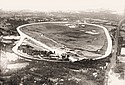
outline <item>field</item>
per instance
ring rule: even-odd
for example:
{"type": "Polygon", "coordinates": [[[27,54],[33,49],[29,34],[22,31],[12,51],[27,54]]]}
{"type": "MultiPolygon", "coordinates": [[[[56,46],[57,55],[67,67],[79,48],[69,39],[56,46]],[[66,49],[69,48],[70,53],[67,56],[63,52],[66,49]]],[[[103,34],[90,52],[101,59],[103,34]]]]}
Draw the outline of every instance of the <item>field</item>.
{"type": "MultiPolygon", "coordinates": [[[[69,50],[66,52],[74,52],[82,57],[93,58],[99,57],[103,55],[104,55],[105,52],[107,47],[107,42],[106,37],[104,33],[103,29],[93,26],[87,25],[84,27],[82,27],[78,25],[75,26],[75,28],[71,28],[65,25],[67,24],[64,23],[46,23],[42,24],[39,24],[26,26],[22,28],[21,27],[21,31],[30,36],[38,41],[39,41],[54,49],[55,48],[59,49],[60,50],[69,50]]],[[[73,23],[67,23],[70,24],[75,24],[73,23]]]]}

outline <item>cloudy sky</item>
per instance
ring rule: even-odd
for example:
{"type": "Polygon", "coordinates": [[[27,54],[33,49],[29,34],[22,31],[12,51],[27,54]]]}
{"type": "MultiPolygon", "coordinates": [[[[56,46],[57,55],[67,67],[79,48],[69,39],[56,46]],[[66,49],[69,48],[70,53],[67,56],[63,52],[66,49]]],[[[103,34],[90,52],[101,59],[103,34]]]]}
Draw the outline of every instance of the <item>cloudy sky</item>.
{"type": "Polygon", "coordinates": [[[62,10],[81,10],[96,9],[109,9],[115,11],[117,11],[119,13],[123,13],[125,6],[125,0],[0,0],[0,9],[9,10],[22,10],[27,9],[31,10],[44,11],[53,11],[57,10],[55,11],[62,10]]]}

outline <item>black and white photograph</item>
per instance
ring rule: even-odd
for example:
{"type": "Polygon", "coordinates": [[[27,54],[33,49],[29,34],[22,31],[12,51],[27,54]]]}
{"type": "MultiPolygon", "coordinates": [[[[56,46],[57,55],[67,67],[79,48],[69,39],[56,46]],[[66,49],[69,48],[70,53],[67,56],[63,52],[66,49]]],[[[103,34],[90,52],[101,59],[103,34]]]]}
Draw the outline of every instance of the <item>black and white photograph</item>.
{"type": "Polygon", "coordinates": [[[0,0],[0,85],[125,85],[125,0],[0,0]]]}

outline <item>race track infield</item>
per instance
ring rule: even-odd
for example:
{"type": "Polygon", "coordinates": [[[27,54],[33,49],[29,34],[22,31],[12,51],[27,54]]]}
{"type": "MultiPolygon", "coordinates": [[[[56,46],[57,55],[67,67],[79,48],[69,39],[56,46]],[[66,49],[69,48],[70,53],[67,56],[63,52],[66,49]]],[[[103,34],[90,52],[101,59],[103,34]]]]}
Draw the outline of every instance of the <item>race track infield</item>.
{"type": "Polygon", "coordinates": [[[58,52],[63,52],[61,51],[68,53],[73,53],[79,55],[75,57],[78,57],[90,59],[94,59],[100,57],[105,54],[105,52],[107,49],[108,45],[108,41],[105,33],[103,29],[97,26],[86,24],[85,23],[85,27],[82,27],[82,25],[80,25],[72,23],[55,23],[47,22],[49,23],[44,23],[28,25],[24,26],[20,28],[20,31],[29,36],[46,45],[54,50],[58,52]],[[71,28],[68,26],[66,25],[69,24],[74,26],[76,27],[71,28]],[[57,50],[58,48],[58,51],[57,50]]]}

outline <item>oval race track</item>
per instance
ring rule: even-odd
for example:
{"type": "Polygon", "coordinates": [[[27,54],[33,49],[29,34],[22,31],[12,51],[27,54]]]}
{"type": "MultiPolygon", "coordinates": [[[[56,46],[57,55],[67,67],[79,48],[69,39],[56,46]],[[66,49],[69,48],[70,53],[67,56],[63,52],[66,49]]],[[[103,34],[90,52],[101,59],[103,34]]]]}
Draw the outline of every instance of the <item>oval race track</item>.
{"type": "MultiPolygon", "coordinates": [[[[51,61],[52,60],[48,60],[41,58],[39,59],[33,58],[30,56],[25,55],[18,52],[18,48],[22,43],[25,38],[29,39],[34,42],[51,51],[56,53],[57,55],[61,55],[61,54],[66,52],[67,51],[58,49],[59,46],[60,48],[60,43],[59,45],[55,45],[55,43],[58,43],[58,41],[56,40],[58,37],[54,40],[54,38],[48,37],[49,35],[46,37],[47,34],[48,33],[44,33],[44,32],[48,32],[48,30],[46,31],[43,26],[43,28],[39,28],[45,31],[43,31],[43,33],[41,32],[43,35],[41,35],[47,38],[46,39],[52,42],[49,43],[49,44],[47,44],[37,39],[38,38],[30,35],[32,34],[27,34],[31,31],[27,32],[25,32],[26,30],[24,32],[23,28],[30,28],[31,25],[32,27],[36,25],[37,27],[37,25],[41,25],[41,26],[45,24],[49,24],[50,23],[50,25],[53,24],[57,24],[57,23],[62,25],[63,24],[67,24],[68,22],[41,22],[43,23],[38,23],[26,24],[18,27],[17,30],[19,32],[20,36],[21,37],[19,42],[14,46],[12,50],[17,54],[25,58],[39,60],[51,61]],[[51,43],[55,42],[54,43],[55,47],[51,46],[54,44],[50,44],[51,43]],[[56,47],[56,49],[54,48],[56,47]]],[[[104,58],[110,55],[112,50],[112,41],[108,31],[105,27],[93,24],[83,23],[84,24],[87,26],[93,26],[97,28],[98,28],[100,29],[96,29],[101,32],[103,30],[102,34],[98,35],[101,36],[99,35],[104,36],[105,36],[106,40],[106,42],[102,40],[102,43],[99,42],[98,43],[100,46],[103,45],[104,42],[104,45],[107,45],[102,47],[106,48],[103,51],[105,52],[101,53],[101,56],[96,57],[94,56],[93,58],[93,56],[89,58],[90,57],[84,56],[81,57],[77,60],[88,59],[92,59],[94,60],[104,58]],[[104,35],[103,33],[104,31],[104,35]]],[[[94,49],[90,49],[87,47],[82,49],[83,50],[87,49],[90,50],[91,50],[89,53],[89,50],[88,53],[88,54],[90,53],[91,55],[91,52],[92,51],[96,50],[94,49]]],[[[97,41],[95,42],[96,41],[92,41],[94,45],[98,42],[97,41]]],[[[67,42],[66,46],[68,47],[68,45],[70,49],[72,46],[70,47],[68,43],[67,42]]],[[[51,33],[53,37],[52,31],[54,31],[52,30],[54,29],[50,30],[50,35],[51,33]]],[[[85,36],[87,34],[88,36],[87,31],[88,30],[85,30],[86,34],[85,32],[85,36]]],[[[92,48],[92,45],[88,45],[88,46],[92,48]]],[[[61,43],[65,44],[64,42],[60,41],[61,43]]],[[[84,43],[83,42],[83,41],[80,40],[80,42],[84,43]]],[[[62,34],[57,34],[60,35],[62,36],[62,34]]],[[[100,40],[102,39],[99,36],[100,40]]],[[[83,52],[86,53],[87,53],[87,51],[83,52]]],[[[70,32],[70,34],[68,36],[72,34],[70,32]]],[[[58,32],[57,30],[56,34],[58,32]]],[[[38,35],[39,33],[39,32],[37,33],[38,35]]],[[[77,43],[76,46],[78,46],[77,43]]],[[[77,51],[73,52],[76,53],[76,52],[77,51]]],[[[48,27],[49,28],[52,26],[48,27]]],[[[65,28],[68,29],[70,28],[65,28]]],[[[68,32],[70,31],[65,31],[68,32]]],[[[63,46],[65,45],[61,45],[62,46],[63,46]]],[[[63,27],[65,27],[64,25],[63,27]]],[[[36,36],[38,36],[37,34],[36,36]]],[[[42,37],[41,39],[43,39],[42,37]]],[[[86,44],[88,44],[87,42],[86,44]]],[[[76,59],[75,61],[77,61],[76,59]]],[[[89,34],[89,31],[88,32],[89,34]]]]}

